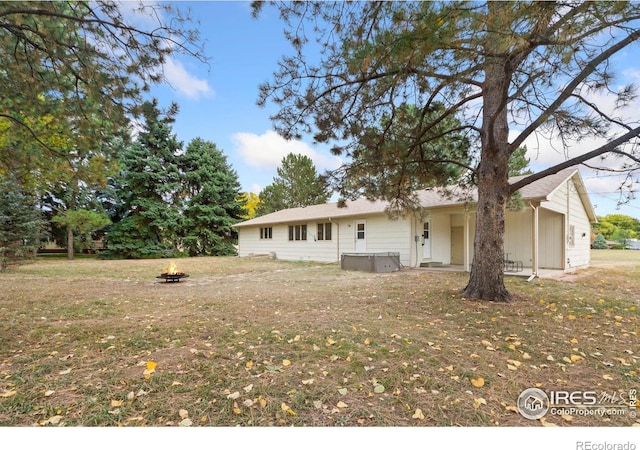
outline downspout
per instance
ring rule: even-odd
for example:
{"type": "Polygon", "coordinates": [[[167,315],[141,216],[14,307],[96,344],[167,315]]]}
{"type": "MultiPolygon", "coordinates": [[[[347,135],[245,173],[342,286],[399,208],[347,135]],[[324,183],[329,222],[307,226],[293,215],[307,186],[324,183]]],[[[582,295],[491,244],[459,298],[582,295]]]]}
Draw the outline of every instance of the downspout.
{"type": "MultiPolygon", "coordinates": [[[[335,222],[337,230],[336,247],[336,253],[337,263],[341,265],[340,250],[340,227],[338,222],[335,222]]],[[[334,223],[332,219],[333,218],[328,219],[330,223],[334,223]]]]}
{"type": "Polygon", "coordinates": [[[539,212],[538,207],[529,202],[529,206],[533,209],[533,217],[532,256],[532,275],[528,278],[528,282],[532,281],[534,278],[538,276],[539,244],[539,212]]]}
{"type": "Polygon", "coordinates": [[[469,225],[469,216],[467,208],[465,206],[464,221],[464,235],[463,239],[464,253],[463,261],[464,267],[464,272],[471,272],[470,249],[470,239],[469,232],[470,234],[469,225]]]}

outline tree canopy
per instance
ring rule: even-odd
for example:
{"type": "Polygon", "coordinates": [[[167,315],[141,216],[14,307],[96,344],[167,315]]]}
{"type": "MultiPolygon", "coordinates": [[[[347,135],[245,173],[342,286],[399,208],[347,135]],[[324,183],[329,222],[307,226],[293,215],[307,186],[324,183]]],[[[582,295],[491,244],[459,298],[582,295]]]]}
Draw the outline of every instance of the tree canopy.
{"type": "MultiPolygon", "coordinates": [[[[637,118],[626,117],[624,108],[636,95],[633,85],[617,87],[611,60],[640,38],[640,4],[632,2],[477,2],[449,1],[437,2],[276,2],[292,47],[292,54],[283,56],[271,80],[261,86],[258,104],[273,102],[280,107],[272,118],[278,132],[289,138],[312,134],[317,142],[334,144],[334,152],[357,164],[359,146],[373,126],[380,123],[378,140],[368,139],[367,159],[388,160],[386,143],[402,126],[403,111],[410,105],[415,105],[419,120],[413,121],[412,140],[421,146],[460,132],[470,143],[469,153],[456,161],[463,169],[460,181],[477,186],[476,227],[473,262],[469,282],[462,293],[465,297],[499,301],[509,300],[502,269],[506,204],[511,194],[531,182],[577,164],[603,165],[602,155],[611,155],[605,168],[614,169],[632,173],[640,168],[637,141],[640,129],[637,118]],[[568,155],[563,162],[508,184],[510,156],[533,136],[560,138],[568,155]],[[572,156],[569,148],[579,142],[587,151],[572,156]],[[606,139],[604,145],[592,137],[606,139]]],[[[397,191],[379,192],[379,197],[393,199],[397,191]]],[[[254,2],[254,13],[258,16],[265,3],[254,2]]],[[[407,171],[409,160],[400,162],[407,171]]]]}
{"type": "Polygon", "coordinates": [[[256,215],[260,216],[283,209],[321,204],[326,202],[331,195],[325,179],[319,175],[311,158],[305,155],[290,153],[283,158],[272,183],[263,189],[259,196],[260,201],[256,209],[256,215]]]}

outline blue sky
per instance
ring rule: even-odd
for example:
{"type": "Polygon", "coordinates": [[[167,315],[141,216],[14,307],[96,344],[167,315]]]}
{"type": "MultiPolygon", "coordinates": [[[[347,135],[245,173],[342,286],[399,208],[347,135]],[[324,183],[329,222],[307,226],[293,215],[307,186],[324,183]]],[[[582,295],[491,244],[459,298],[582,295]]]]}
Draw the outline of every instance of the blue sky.
{"type": "MultiPolygon", "coordinates": [[[[287,142],[273,131],[269,116],[275,112],[275,105],[268,105],[263,108],[256,105],[259,83],[270,80],[281,55],[289,52],[289,45],[283,37],[283,25],[274,9],[265,7],[258,20],[251,17],[250,3],[245,1],[177,1],[175,5],[182,9],[190,8],[193,16],[199,20],[206,53],[211,59],[209,68],[194,59],[180,58],[170,60],[164,69],[172,85],[163,85],[152,88],[151,95],[159,99],[160,106],[168,106],[171,101],[178,103],[180,110],[173,128],[176,135],[185,144],[197,137],[213,142],[222,150],[237,173],[243,190],[257,192],[271,183],[282,158],[292,152],[310,156],[320,172],[338,167],[340,160],[330,154],[327,147],[313,146],[311,139],[287,142]]],[[[640,198],[617,209],[616,178],[609,175],[598,175],[585,168],[580,168],[597,215],[624,214],[640,218],[640,198]]],[[[537,143],[533,141],[527,142],[533,170],[541,170],[566,158],[562,147],[548,142],[537,143]]],[[[627,52],[617,59],[624,80],[635,80],[640,85],[640,49],[636,46],[633,53],[627,52]]],[[[640,118],[640,101],[626,113],[631,117],[640,118]]],[[[592,139],[587,141],[583,151],[594,149],[592,139]]],[[[582,149],[571,148],[571,157],[582,149]]]]}

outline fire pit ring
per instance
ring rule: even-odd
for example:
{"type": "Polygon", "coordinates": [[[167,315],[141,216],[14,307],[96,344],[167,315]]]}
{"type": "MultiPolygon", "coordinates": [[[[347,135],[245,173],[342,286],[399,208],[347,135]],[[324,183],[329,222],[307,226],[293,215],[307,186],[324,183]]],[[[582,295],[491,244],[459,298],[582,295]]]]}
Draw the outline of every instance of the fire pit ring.
{"type": "Polygon", "coordinates": [[[189,277],[189,275],[183,272],[177,268],[176,264],[172,261],[169,265],[161,275],[156,277],[156,278],[165,280],[165,282],[171,282],[171,283],[180,281],[180,279],[189,277]]]}
{"type": "Polygon", "coordinates": [[[180,273],[172,274],[164,273],[159,276],[156,277],[156,278],[165,280],[165,282],[178,282],[181,280],[180,279],[189,277],[189,275],[184,273],[180,273]]]}

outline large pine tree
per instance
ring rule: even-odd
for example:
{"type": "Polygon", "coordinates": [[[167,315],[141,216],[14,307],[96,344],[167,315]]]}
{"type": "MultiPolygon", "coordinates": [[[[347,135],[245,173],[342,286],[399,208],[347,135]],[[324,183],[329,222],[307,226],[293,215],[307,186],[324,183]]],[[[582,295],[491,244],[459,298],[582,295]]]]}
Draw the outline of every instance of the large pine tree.
{"type": "Polygon", "coordinates": [[[277,170],[277,175],[273,180],[259,195],[260,202],[256,210],[257,217],[283,209],[321,204],[326,202],[330,196],[330,192],[326,179],[318,174],[311,158],[305,155],[290,153],[282,159],[281,165],[277,170]]]}
{"type": "Polygon", "coordinates": [[[183,176],[184,194],[186,198],[185,208],[182,215],[181,242],[184,249],[190,256],[207,255],[216,256],[237,254],[234,245],[237,235],[232,225],[240,221],[246,212],[240,199],[240,185],[237,174],[227,162],[226,156],[213,143],[197,138],[190,142],[184,155],[180,157],[183,176]]]}
{"type": "Polygon", "coordinates": [[[144,121],[142,128],[134,142],[125,148],[120,157],[122,171],[115,181],[122,204],[121,208],[127,211],[125,217],[113,226],[106,238],[108,249],[104,256],[110,257],[133,258],[168,257],[176,255],[177,251],[175,243],[179,224],[179,211],[178,204],[180,188],[180,174],[178,164],[178,154],[182,146],[173,133],[171,125],[178,110],[177,105],[173,104],[163,116],[156,100],[143,104],[144,121]]]}

